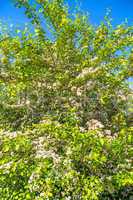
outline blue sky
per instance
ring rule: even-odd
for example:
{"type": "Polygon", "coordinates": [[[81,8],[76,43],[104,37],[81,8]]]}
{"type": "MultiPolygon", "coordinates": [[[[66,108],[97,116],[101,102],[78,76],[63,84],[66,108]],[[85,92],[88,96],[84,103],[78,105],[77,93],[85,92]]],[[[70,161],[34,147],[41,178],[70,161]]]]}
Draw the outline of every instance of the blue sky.
{"type": "MultiPolygon", "coordinates": [[[[133,0],[80,0],[82,10],[88,11],[90,14],[90,20],[93,24],[97,25],[104,17],[106,12],[107,7],[108,8],[112,9],[112,13],[113,23],[114,25],[118,24],[122,22],[127,18],[129,22],[129,24],[132,24],[133,20],[133,0]]],[[[0,0],[0,18],[7,20],[7,19],[12,18],[9,20],[13,22],[14,23],[24,24],[27,20],[25,16],[24,15],[24,10],[22,9],[16,9],[13,5],[12,0],[0,0]]],[[[69,4],[74,6],[74,0],[66,0],[69,4]]]]}

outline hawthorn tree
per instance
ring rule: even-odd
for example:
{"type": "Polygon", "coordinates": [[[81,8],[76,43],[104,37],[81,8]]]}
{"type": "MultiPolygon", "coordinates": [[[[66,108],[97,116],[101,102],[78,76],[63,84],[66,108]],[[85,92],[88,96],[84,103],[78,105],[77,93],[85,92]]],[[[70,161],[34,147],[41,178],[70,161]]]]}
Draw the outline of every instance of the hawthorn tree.
{"type": "Polygon", "coordinates": [[[121,199],[131,198],[132,175],[131,168],[131,159],[132,121],[131,116],[132,108],[132,91],[127,80],[133,75],[133,27],[125,23],[114,27],[111,24],[108,14],[102,23],[96,27],[89,23],[88,17],[81,12],[72,15],[63,0],[37,0],[34,5],[29,1],[16,0],[16,7],[24,7],[25,13],[30,20],[33,27],[31,32],[27,26],[22,31],[16,29],[16,35],[9,31],[1,34],[0,49],[0,103],[1,141],[0,184],[1,199],[84,199],[118,199],[119,195],[121,199]]]}

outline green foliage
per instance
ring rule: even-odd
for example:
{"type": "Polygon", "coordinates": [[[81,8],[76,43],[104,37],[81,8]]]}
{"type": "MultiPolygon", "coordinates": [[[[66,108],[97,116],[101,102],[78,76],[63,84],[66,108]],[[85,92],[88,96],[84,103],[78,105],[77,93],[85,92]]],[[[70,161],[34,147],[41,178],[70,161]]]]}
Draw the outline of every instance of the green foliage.
{"type": "Polygon", "coordinates": [[[129,86],[128,79],[132,76],[133,50],[133,27],[126,24],[121,24],[116,27],[112,27],[109,17],[107,15],[104,21],[97,27],[92,26],[88,21],[87,16],[79,12],[74,15],[69,13],[69,8],[65,5],[63,0],[37,0],[34,5],[28,1],[16,0],[16,6],[25,8],[25,14],[30,19],[33,26],[33,31],[29,30],[28,26],[21,30],[17,29],[15,34],[1,25],[0,46],[0,159],[0,200],[13,199],[32,199],[46,200],[59,199],[66,200],[71,199],[80,200],[132,199],[133,176],[131,163],[132,153],[132,90],[129,86]]]}
{"type": "MultiPolygon", "coordinates": [[[[8,133],[1,131],[1,154],[0,177],[1,199],[8,199],[9,197],[12,199],[88,199],[100,199],[101,194],[107,192],[112,195],[123,187],[127,187],[133,184],[133,175],[131,169],[131,151],[130,147],[132,142],[131,139],[132,136],[131,129],[123,129],[115,139],[110,139],[106,137],[98,135],[97,131],[81,132],[78,127],[68,122],[60,124],[56,121],[52,121],[48,118],[40,124],[33,126],[32,130],[27,130],[24,132],[10,132],[8,133]]],[[[124,193],[122,200],[127,193],[124,193]]]]}

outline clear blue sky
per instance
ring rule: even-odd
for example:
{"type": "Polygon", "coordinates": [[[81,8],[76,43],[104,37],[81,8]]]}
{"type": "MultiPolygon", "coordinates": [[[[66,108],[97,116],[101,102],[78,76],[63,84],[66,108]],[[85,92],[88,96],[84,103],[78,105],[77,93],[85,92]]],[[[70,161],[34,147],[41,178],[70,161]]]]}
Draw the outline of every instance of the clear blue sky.
{"type": "MultiPolygon", "coordinates": [[[[112,9],[112,16],[114,25],[118,24],[124,21],[125,18],[127,18],[129,22],[129,24],[133,24],[133,0],[78,0],[81,2],[81,6],[82,10],[88,11],[90,14],[90,20],[93,24],[97,24],[102,20],[105,15],[107,7],[112,9]]],[[[0,18],[8,20],[7,19],[11,18],[13,23],[17,23],[22,24],[26,22],[27,20],[25,16],[24,15],[24,10],[22,9],[16,9],[13,5],[12,0],[0,0],[0,18]]],[[[74,0],[67,0],[65,1],[70,3],[69,4],[74,6],[74,0]]]]}

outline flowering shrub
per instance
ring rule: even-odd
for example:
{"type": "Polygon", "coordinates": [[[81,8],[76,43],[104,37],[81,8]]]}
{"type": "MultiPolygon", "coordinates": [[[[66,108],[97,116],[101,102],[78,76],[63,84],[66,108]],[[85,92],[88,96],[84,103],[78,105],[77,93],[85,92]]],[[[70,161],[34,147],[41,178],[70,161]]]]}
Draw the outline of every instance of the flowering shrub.
{"type": "Polygon", "coordinates": [[[52,199],[77,200],[132,199],[132,194],[133,178],[131,158],[132,151],[131,147],[132,141],[132,90],[129,86],[128,79],[132,76],[133,50],[133,27],[126,24],[121,24],[114,28],[110,22],[109,16],[106,16],[104,21],[97,27],[92,26],[88,21],[87,16],[77,11],[74,16],[70,14],[69,9],[65,4],[63,0],[37,0],[34,7],[29,1],[16,0],[16,7],[24,7],[25,13],[31,21],[33,30],[31,32],[28,26],[21,30],[7,31],[1,26],[0,45],[0,146],[0,200],[13,199],[31,199],[48,200],[52,199]],[[44,22],[47,27],[42,25],[44,22]]]}
{"type": "Polygon", "coordinates": [[[84,133],[80,131],[78,126],[69,124],[69,123],[60,124],[54,121],[42,123],[34,125],[33,129],[27,130],[25,132],[21,132],[11,133],[12,137],[5,133],[0,137],[1,143],[1,147],[0,155],[1,159],[0,164],[0,187],[1,199],[56,199],[108,199],[108,194],[112,199],[118,199],[121,194],[121,199],[125,199],[125,197],[131,197],[130,191],[121,189],[125,187],[130,187],[133,183],[133,174],[131,170],[131,136],[132,129],[122,129],[116,137],[111,139],[105,136],[101,135],[95,130],[86,131],[84,133]],[[119,195],[113,196],[115,192],[117,194],[120,189],[119,195]]]}

